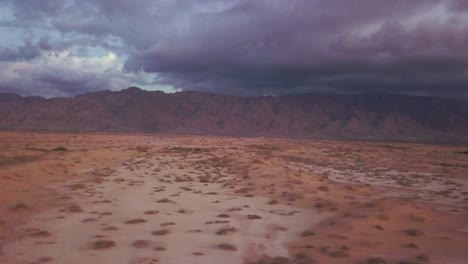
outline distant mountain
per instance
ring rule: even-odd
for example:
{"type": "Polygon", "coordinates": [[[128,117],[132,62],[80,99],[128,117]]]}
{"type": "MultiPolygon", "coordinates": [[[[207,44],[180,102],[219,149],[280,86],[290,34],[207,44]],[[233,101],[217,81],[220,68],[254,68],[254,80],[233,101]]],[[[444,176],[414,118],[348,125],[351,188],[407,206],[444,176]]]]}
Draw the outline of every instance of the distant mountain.
{"type": "Polygon", "coordinates": [[[438,142],[468,142],[468,100],[381,94],[343,95],[333,94],[311,94],[270,97],[240,97],[217,95],[198,92],[182,92],[171,94],[155,91],[147,91],[132,87],[118,92],[104,91],[90,93],[70,98],[59,98],[23,97],[11,94],[0,94],[0,129],[5,130],[91,131],[196,134],[240,136],[262,136],[327,139],[372,140],[393,141],[438,142]]]}

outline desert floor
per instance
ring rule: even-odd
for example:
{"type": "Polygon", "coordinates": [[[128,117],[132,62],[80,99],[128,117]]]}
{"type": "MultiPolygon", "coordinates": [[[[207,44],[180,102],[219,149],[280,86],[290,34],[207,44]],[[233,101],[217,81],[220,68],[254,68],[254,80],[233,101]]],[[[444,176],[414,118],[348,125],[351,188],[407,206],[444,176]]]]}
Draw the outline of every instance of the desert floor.
{"type": "Polygon", "coordinates": [[[0,263],[292,263],[468,263],[468,146],[321,141],[256,138],[239,138],[196,136],[32,133],[0,132],[0,263]]]}

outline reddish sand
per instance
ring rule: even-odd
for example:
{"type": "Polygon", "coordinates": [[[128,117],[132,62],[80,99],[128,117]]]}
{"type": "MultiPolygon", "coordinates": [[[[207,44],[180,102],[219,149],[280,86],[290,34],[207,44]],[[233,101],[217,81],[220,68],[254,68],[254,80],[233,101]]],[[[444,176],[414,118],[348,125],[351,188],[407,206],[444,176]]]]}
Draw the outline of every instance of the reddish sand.
{"type": "Polygon", "coordinates": [[[151,135],[74,134],[29,133],[0,132],[0,263],[468,263],[468,161],[467,146],[319,141],[255,138],[151,135]]]}

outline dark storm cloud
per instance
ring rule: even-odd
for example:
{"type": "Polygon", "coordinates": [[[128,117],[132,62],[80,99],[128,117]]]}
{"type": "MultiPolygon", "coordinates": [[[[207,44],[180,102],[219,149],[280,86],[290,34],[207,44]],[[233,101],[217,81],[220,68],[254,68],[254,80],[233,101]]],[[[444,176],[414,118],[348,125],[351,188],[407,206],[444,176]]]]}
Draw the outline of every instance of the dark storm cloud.
{"type": "Polygon", "coordinates": [[[277,6],[261,1],[240,2],[229,9],[219,13],[201,14],[191,20],[191,30],[185,35],[166,38],[132,55],[126,63],[126,69],[162,73],[161,81],[188,89],[198,89],[231,93],[265,93],[282,94],[292,92],[323,91],[327,86],[331,90],[352,91],[393,91],[413,93],[423,93],[427,85],[427,93],[435,93],[434,84],[439,86],[438,94],[460,93],[460,86],[467,85],[468,53],[468,33],[467,18],[449,13],[447,17],[437,18],[437,2],[421,1],[310,1],[277,2],[277,6]],[[423,15],[429,16],[413,22],[423,15]],[[455,83],[456,87],[446,87],[455,83]]]}
{"type": "MultiPolygon", "coordinates": [[[[0,48],[0,59],[11,60],[20,57],[32,59],[47,51],[65,50],[75,47],[101,47],[126,58],[122,74],[151,73],[157,74],[154,84],[170,85],[182,90],[192,89],[221,93],[249,95],[315,92],[387,92],[451,96],[468,94],[468,14],[466,1],[452,0],[405,1],[335,0],[207,0],[203,1],[173,0],[141,0],[133,1],[119,0],[45,1],[33,0],[2,1],[11,7],[13,18],[3,25],[20,28],[29,33],[38,27],[42,33],[55,32],[61,38],[52,38],[36,33],[36,40],[27,50],[26,46],[0,48]]],[[[96,78],[89,74],[78,75],[85,79],[72,86],[60,76],[48,75],[37,79],[55,86],[73,87],[78,91],[87,78],[96,78]]]]}
{"type": "Polygon", "coordinates": [[[46,40],[41,39],[38,43],[33,43],[32,38],[27,38],[22,45],[13,48],[9,47],[4,47],[0,46],[0,61],[7,61],[26,60],[30,60],[37,57],[41,54],[41,49],[47,49],[46,40]]]}

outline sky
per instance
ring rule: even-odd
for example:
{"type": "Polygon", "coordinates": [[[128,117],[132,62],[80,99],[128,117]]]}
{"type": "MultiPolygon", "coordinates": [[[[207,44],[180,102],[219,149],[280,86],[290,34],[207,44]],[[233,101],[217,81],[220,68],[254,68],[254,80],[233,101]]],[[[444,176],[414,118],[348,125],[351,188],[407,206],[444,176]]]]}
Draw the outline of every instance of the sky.
{"type": "Polygon", "coordinates": [[[143,89],[170,92],[192,90],[221,94],[248,96],[279,95],[305,93],[394,93],[425,96],[468,97],[468,0],[199,0],[0,0],[0,92],[14,93],[26,96],[37,95],[46,97],[69,96],[101,90],[121,90],[133,85],[143,89]]]}

